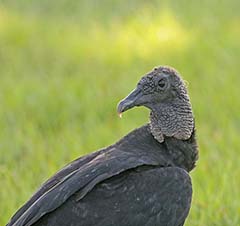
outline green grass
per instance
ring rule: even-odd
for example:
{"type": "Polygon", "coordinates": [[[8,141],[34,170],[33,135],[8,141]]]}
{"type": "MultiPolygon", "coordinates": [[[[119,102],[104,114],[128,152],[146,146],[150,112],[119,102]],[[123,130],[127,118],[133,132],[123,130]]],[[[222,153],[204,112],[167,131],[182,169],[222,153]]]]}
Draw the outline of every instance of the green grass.
{"type": "Polygon", "coordinates": [[[40,184],[66,163],[77,157],[109,145],[131,130],[148,121],[148,111],[142,108],[129,111],[121,121],[116,114],[116,103],[133,88],[140,77],[156,65],[170,65],[178,69],[189,84],[189,90],[195,114],[200,151],[200,159],[196,169],[191,173],[194,187],[194,196],[191,210],[186,226],[240,226],[240,201],[239,197],[240,187],[240,151],[240,103],[239,98],[240,72],[239,68],[240,50],[240,26],[239,1],[145,1],[141,0],[125,1],[88,1],[62,0],[56,1],[18,0],[0,1],[0,175],[1,186],[0,193],[0,225],[5,225],[13,213],[27,200],[40,184]]]}

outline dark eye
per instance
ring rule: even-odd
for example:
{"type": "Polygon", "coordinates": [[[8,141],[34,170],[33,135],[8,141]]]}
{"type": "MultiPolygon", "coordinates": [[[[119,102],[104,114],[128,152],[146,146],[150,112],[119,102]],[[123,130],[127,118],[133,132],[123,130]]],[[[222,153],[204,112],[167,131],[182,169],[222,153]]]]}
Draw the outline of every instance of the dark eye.
{"type": "Polygon", "coordinates": [[[160,88],[164,88],[166,84],[165,80],[163,79],[161,79],[158,81],[158,85],[160,88]]]}

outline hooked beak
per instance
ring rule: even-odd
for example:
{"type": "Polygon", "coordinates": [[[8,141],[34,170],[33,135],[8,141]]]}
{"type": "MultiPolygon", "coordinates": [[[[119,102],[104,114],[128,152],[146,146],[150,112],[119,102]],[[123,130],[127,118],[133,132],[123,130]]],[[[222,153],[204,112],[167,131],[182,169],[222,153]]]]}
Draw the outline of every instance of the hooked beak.
{"type": "Polygon", "coordinates": [[[125,98],[119,102],[117,109],[117,111],[120,117],[122,116],[122,113],[136,106],[140,106],[141,105],[141,101],[140,100],[143,95],[140,89],[138,88],[135,89],[125,98]]]}

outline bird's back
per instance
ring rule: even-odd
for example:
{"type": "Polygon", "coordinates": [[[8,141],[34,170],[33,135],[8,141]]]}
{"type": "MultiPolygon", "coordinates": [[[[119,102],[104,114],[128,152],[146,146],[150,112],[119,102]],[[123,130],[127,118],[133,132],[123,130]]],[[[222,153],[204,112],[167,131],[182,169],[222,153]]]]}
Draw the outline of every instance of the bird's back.
{"type": "Polygon", "coordinates": [[[67,200],[66,202],[53,212],[46,215],[39,220],[34,226],[51,226],[56,225],[67,226],[71,225],[76,226],[138,226],[142,225],[147,226],[176,226],[183,224],[189,211],[191,200],[192,191],[190,178],[186,171],[180,168],[174,167],[166,167],[141,166],[134,169],[130,169],[103,181],[95,186],[91,192],[78,202],[78,193],[76,193],[67,200]]]}
{"type": "Polygon", "coordinates": [[[137,129],[130,133],[115,144],[99,151],[74,161],[65,167],[57,173],[45,183],[42,186],[32,197],[13,217],[7,226],[15,226],[32,225],[45,215],[64,205],[67,200],[72,196],[78,193],[79,200],[85,197],[98,184],[107,179],[126,171],[143,165],[156,166],[167,166],[174,165],[166,151],[164,145],[156,141],[152,136],[149,130],[149,125],[146,125],[138,129],[137,129]]]}

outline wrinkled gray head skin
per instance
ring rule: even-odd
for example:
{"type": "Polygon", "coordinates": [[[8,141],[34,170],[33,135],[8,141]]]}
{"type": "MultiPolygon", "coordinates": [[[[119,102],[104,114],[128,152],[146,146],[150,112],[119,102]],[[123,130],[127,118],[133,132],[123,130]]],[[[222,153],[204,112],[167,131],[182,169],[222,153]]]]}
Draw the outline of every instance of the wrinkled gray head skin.
{"type": "Polygon", "coordinates": [[[121,114],[127,110],[137,106],[145,106],[151,110],[150,117],[150,124],[151,132],[155,138],[160,142],[164,142],[164,136],[178,138],[176,139],[186,140],[190,138],[194,128],[194,121],[190,101],[185,84],[176,70],[167,66],[161,66],[155,68],[144,76],[141,79],[137,85],[136,89],[131,92],[128,96],[119,103],[118,108],[118,113],[121,114]]]}

